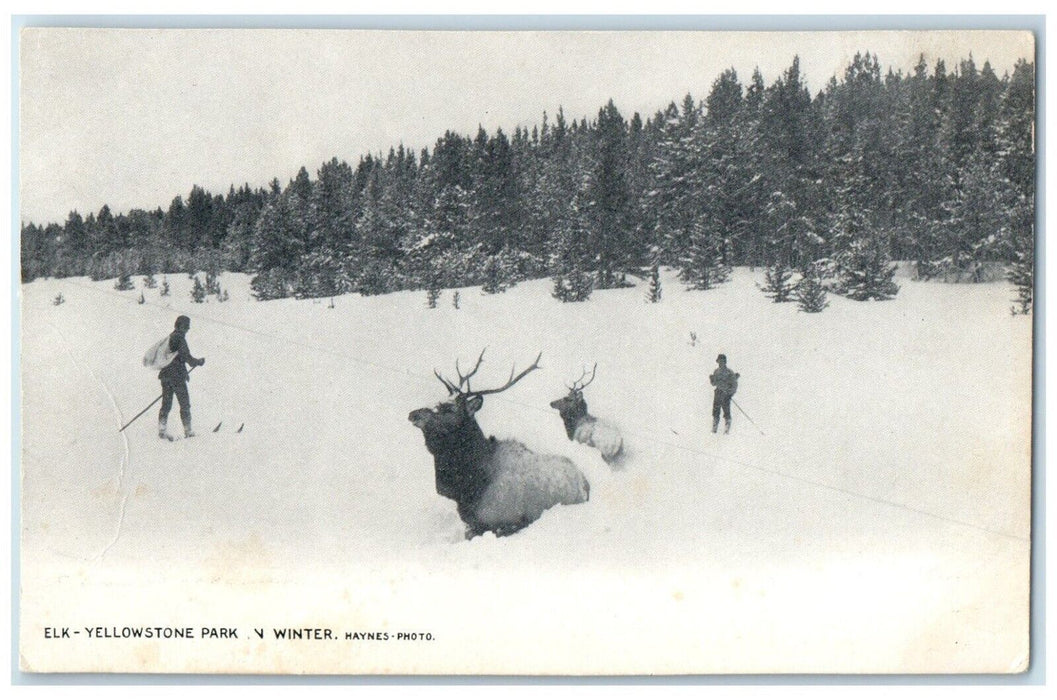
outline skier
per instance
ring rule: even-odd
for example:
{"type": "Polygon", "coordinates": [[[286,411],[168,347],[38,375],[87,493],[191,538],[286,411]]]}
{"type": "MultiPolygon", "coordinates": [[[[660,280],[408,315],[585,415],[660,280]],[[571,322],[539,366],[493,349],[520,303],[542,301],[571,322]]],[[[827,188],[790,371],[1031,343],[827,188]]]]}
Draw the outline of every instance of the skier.
{"type": "Polygon", "coordinates": [[[731,425],[731,410],[730,406],[732,397],[737,389],[739,375],[726,366],[727,359],[725,354],[719,354],[716,360],[719,366],[710,376],[710,382],[715,388],[713,406],[713,419],[712,432],[716,433],[718,428],[721,410],[725,420],[725,433],[729,433],[731,425]]]}
{"type": "Polygon", "coordinates": [[[190,401],[187,387],[188,373],[185,363],[193,367],[204,365],[205,359],[194,358],[190,353],[185,336],[190,327],[190,319],[182,314],[176,319],[174,331],[169,335],[169,351],[177,353],[176,357],[158,373],[162,388],[162,401],[159,417],[158,433],[160,438],[172,440],[167,430],[167,418],[172,406],[173,396],[177,397],[180,408],[180,416],[184,427],[185,437],[189,438],[195,435],[192,424],[190,401]]]}

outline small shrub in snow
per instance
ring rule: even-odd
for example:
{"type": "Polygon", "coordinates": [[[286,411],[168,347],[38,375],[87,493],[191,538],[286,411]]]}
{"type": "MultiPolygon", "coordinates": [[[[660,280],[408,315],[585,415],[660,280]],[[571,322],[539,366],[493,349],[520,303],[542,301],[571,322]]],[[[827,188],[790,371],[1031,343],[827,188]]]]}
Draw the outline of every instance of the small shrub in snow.
{"type": "Polygon", "coordinates": [[[777,262],[765,268],[765,276],[766,284],[759,288],[776,303],[792,302],[797,285],[793,280],[794,274],[792,267],[782,262],[777,262]]]}
{"type": "Polygon", "coordinates": [[[191,294],[192,300],[196,303],[203,303],[207,295],[206,289],[205,287],[197,276],[195,276],[191,294]]]}
{"type": "Polygon", "coordinates": [[[826,291],[820,280],[814,276],[805,276],[796,287],[796,297],[799,309],[809,313],[818,313],[825,309],[829,304],[826,291]]]}
{"type": "Polygon", "coordinates": [[[57,306],[65,303],[64,295],[60,292],[53,300],[52,304],[57,306]]]}
{"type": "Polygon", "coordinates": [[[441,293],[440,289],[436,288],[431,288],[427,290],[427,307],[432,309],[437,307],[437,303],[441,293]]]}
{"type": "Polygon", "coordinates": [[[662,292],[661,281],[659,271],[659,266],[655,264],[651,267],[646,295],[646,301],[649,303],[659,303],[662,297],[662,292]]]}
{"type": "Polygon", "coordinates": [[[127,273],[121,273],[115,285],[115,289],[121,291],[125,291],[134,289],[134,284],[131,279],[131,274],[127,273]]]}
{"type": "Polygon", "coordinates": [[[160,292],[160,296],[169,296],[170,292],[170,287],[167,279],[163,279],[163,281],[160,292]]]}
{"type": "Polygon", "coordinates": [[[206,275],[205,290],[207,295],[219,295],[221,291],[216,272],[207,272],[206,275]]]}

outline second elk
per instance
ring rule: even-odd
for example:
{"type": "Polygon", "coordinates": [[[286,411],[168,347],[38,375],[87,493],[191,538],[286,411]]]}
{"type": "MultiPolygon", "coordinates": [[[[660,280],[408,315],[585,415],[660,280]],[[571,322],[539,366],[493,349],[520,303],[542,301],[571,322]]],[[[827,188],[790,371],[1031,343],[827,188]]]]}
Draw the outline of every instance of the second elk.
{"type": "Polygon", "coordinates": [[[486,437],[474,417],[483,405],[484,396],[505,391],[539,367],[540,354],[533,364],[515,376],[514,368],[506,384],[496,388],[472,390],[470,381],[480,367],[484,354],[483,350],[473,369],[464,376],[456,365],[458,383],[450,382],[434,370],[435,375],[447,389],[450,398],[434,407],[417,409],[409,414],[409,420],[423,432],[427,449],[434,456],[436,493],[456,501],[459,516],[466,525],[468,538],[491,531],[500,536],[512,534],[537,520],[545,510],[559,504],[568,505],[586,502],[589,497],[589,484],[584,476],[570,459],[556,455],[536,454],[516,440],[497,440],[494,436],[486,437]]]}
{"type": "Polygon", "coordinates": [[[597,367],[596,362],[589,378],[585,369],[580,378],[567,387],[570,391],[565,396],[550,403],[551,407],[557,409],[562,419],[569,439],[598,449],[605,463],[612,465],[619,463],[624,453],[623,439],[620,431],[616,426],[592,416],[588,411],[587,404],[583,396],[583,390],[594,380],[597,367]]]}

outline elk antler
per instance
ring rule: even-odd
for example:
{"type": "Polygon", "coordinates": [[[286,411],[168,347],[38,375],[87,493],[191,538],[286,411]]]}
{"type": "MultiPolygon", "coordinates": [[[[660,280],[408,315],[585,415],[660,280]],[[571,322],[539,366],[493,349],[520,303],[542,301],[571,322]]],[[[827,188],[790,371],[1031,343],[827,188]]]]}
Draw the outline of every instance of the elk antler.
{"type": "Polygon", "coordinates": [[[507,382],[502,386],[497,388],[467,392],[468,395],[481,396],[498,393],[504,391],[514,385],[532,371],[539,369],[539,364],[542,354],[542,350],[533,363],[527,368],[515,377],[516,365],[512,366],[511,375],[507,382]]]}
{"type": "Polygon", "coordinates": [[[444,385],[448,391],[450,395],[455,395],[459,393],[459,389],[451,383],[438,373],[436,369],[434,369],[434,374],[444,385]]]}
{"type": "Polygon", "coordinates": [[[487,349],[487,347],[482,350],[482,351],[473,369],[466,376],[462,375],[459,365],[458,359],[456,359],[456,369],[459,376],[459,389],[461,390],[465,383],[465,393],[471,393],[469,381],[471,377],[475,375],[479,368],[482,362],[484,353],[487,349]]]}
{"type": "Polygon", "coordinates": [[[446,379],[434,369],[434,374],[444,385],[451,396],[482,396],[501,392],[511,387],[532,371],[539,369],[539,362],[542,352],[538,354],[532,365],[527,368],[515,377],[516,365],[512,368],[510,377],[504,386],[498,388],[473,391],[470,386],[470,378],[474,376],[480,368],[485,350],[483,349],[472,370],[467,374],[463,376],[457,359],[456,368],[459,380],[457,385],[446,379]]]}
{"type": "Polygon", "coordinates": [[[434,368],[434,374],[444,385],[450,395],[468,395],[476,392],[472,392],[469,381],[476,374],[480,367],[483,360],[483,356],[488,347],[485,347],[479,356],[472,370],[468,374],[463,375],[460,368],[458,358],[456,361],[456,369],[458,377],[458,384],[453,383],[442,376],[434,368]]]}
{"type": "Polygon", "coordinates": [[[597,367],[597,361],[592,370],[590,378],[585,382],[581,383],[584,378],[587,374],[586,369],[584,369],[580,378],[574,381],[572,386],[566,386],[572,391],[581,391],[594,380],[597,367]]]}

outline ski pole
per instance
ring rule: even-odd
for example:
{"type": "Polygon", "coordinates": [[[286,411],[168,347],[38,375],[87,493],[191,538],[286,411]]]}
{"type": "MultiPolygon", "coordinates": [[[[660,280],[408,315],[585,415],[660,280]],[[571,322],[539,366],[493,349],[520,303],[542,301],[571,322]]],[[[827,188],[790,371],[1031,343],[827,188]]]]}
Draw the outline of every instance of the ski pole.
{"type": "MultiPolygon", "coordinates": [[[[155,399],[145,408],[123,426],[119,429],[119,433],[121,432],[144,414],[163,397],[163,393],[155,399]]],[[[192,367],[188,372],[188,376],[196,368],[192,367]]]]}
{"type": "Polygon", "coordinates": [[[765,435],[764,430],[760,429],[744,410],[732,397],[731,401],[738,409],[749,421],[750,423],[760,431],[761,435],[765,435]]]}

